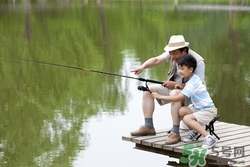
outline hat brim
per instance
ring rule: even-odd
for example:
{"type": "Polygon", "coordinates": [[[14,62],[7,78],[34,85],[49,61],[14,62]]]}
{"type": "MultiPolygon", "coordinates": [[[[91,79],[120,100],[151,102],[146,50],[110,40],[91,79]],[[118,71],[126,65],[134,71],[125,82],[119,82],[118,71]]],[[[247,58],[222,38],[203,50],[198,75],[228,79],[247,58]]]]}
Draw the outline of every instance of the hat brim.
{"type": "Polygon", "coordinates": [[[168,45],[163,49],[167,52],[172,51],[182,48],[187,47],[189,44],[189,42],[185,42],[185,45],[178,46],[174,47],[169,47],[169,45],[168,45]]]}

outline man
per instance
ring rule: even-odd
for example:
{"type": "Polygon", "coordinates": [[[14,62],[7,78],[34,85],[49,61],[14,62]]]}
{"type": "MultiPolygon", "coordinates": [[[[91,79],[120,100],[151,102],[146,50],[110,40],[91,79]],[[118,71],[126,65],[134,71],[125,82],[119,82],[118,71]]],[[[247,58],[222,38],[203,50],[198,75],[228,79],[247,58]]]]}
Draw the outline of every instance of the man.
{"type": "MultiPolygon", "coordinates": [[[[173,96],[178,95],[181,91],[180,89],[184,88],[185,82],[181,77],[179,73],[178,66],[178,60],[183,56],[187,54],[194,56],[197,61],[197,67],[194,72],[201,80],[204,84],[205,70],[205,63],[203,58],[198,54],[192,50],[188,48],[189,42],[186,42],[182,35],[174,35],[170,37],[168,45],[164,48],[165,52],[159,56],[151,58],[146,61],[140,66],[130,71],[137,75],[144,71],[144,69],[153,67],[162,63],[170,61],[170,66],[168,74],[169,76],[168,80],[161,85],[159,84],[155,84],[149,85],[149,89],[153,92],[157,92],[161,95],[169,96],[173,96]]],[[[131,132],[131,136],[136,136],[155,135],[156,133],[154,128],[153,119],[153,114],[155,107],[154,99],[151,95],[150,92],[146,91],[147,92],[143,92],[142,103],[142,108],[144,116],[145,123],[138,130],[131,132]]],[[[170,134],[166,140],[166,144],[173,144],[178,142],[182,139],[179,134],[179,125],[180,119],[178,114],[178,110],[185,104],[185,106],[191,104],[191,100],[186,98],[185,101],[171,102],[171,113],[173,124],[172,130],[170,134]]],[[[170,103],[170,101],[162,100],[156,99],[160,105],[164,105],[170,103]]]]}

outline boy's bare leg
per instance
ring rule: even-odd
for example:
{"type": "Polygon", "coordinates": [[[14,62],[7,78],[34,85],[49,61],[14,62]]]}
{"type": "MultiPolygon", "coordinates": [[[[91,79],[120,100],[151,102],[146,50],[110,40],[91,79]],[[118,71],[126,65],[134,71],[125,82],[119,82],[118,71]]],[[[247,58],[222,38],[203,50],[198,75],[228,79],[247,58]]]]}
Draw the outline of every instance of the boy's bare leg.
{"type": "Polygon", "coordinates": [[[180,119],[184,119],[182,118],[187,115],[194,113],[193,112],[189,107],[185,106],[186,107],[181,107],[178,112],[180,119]]]}
{"type": "Polygon", "coordinates": [[[198,123],[194,115],[195,114],[189,114],[183,117],[183,119],[184,123],[191,129],[195,130],[196,131],[205,137],[206,135],[207,137],[208,133],[204,128],[204,127],[199,124],[201,123],[198,123]]]}
{"type": "Polygon", "coordinates": [[[189,128],[194,130],[201,134],[203,137],[204,135],[204,142],[202,146],[203,149],[207,149],[211,148],[216,144],[216,140],[199,124],[201,123],[198,123],[194,115],[195,114],[190,114],[185,116],[184,116],[183,120],[184,122],[189,128]]]}

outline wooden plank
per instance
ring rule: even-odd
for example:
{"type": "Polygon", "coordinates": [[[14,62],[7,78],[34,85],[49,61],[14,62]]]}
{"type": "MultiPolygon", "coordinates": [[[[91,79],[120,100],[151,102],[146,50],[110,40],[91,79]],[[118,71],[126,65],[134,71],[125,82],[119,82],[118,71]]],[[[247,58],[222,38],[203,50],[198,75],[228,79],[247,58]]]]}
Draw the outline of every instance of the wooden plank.
{"type": "Polygon", "coordinates": [[[167,132],[163,132],[159,133],[156,133],[156,135],[148,136],[141,136],[134,138],[132,138],[132,142],[139,144],[141,144],[143,140],[152,139],[164,136],[168,135],[167,134],[167,132]]]}
{"type": "MultiPolygon", "coordinates": [[[[122,136],[122,140],[127,141],[132,141],[134,138],[136,141],[136,138],[141,137],[149,137],[147,136],[137,136],[125,135],[127,136],[122,136]]],[[[167,131],[172,128],[167,128],[169,129],[161,129],[156,131],[156,133],[166,133],[167,135],[167,131]]],[[[154,136],[153,134],[152,136],[148,136],[150,137],[154,136]]]]}
{"type": "Polygon", "coordinates": [[[131,141],[132,139],[133,138],[129,135],[130,136],[122,136],[122,140],[125,141],[131,141]]]}
{"type": "MultiPolygon", "coordinates": [[[[159,142],[165,144],[165,142],[167,138],[168,134],[169,135],[167,132],[166,134],[157,138],[146,139],[142,141],[142,144],[145,145],[149,146],[153,146],[154,143],[159,142]]],[[[188,131],[180,130],[180,133],[181,137],[185,135],[187,132],[188,131]]]]}
{"type": "Polygon", "coordinates": [[[215,138],[217,137],[213,136],[216,140],[218,145],[219,142],[220,143],[225,142],[233,138],[235,138],[235,136],[240,135],[241,135],[241,133],[235,134],[228,132],[229,133],[219,134],[220,140],[219,140],[215,138]]]}
{"type": "Polygon", "coordinates": [[[214,127],[217,128],[230,125],[230,123],[222,122],[217,121],[214,123],[214,127]]]}
{"type": "Polygon", "coordinates": [[[239,126],[235,126],[233,127],[226,127],[222,129],[215,129],[215,131],[214,132],[221,138],[220,136],[227,136],[224,134],[226,134],[230,135],[231,134],[231,135],[237,133],[238,131],[243,129],[245,129],[239,126]],[[232,132],[233,132],[235,133],[231,133],[232,132]]]}
{"type": "MultiPolygon", "coordinates": [[[[166,138],[163,140],[157,141],[153,143],[152,142],[152,147],[153,147],[157,148],[162,149],[165,144],[166,138]]],[[[186,134],[189,132],[185,131],[181,130],[183,131],[180,131],[180,135],[181,137],[186,136],[186,134]]]]}
{"type": "MultiPolygon", "coordinates": [[[[182,141],[180,142],[175,144],[169,145],[164,144],[163,147],[164,150],[170,150],[174,151],[174,148],[177,147],[182,146],[182,147],[186,144],[188,144],[182,141]]],[[[180,134],[182,138],[186,137],[188,133],[189,132],[184,132],[186,133],[182,133],[180,134]]],[[[200,140],[201,139],[197,140],[200,141],[200,140]]]]}
{"type": "Polygon", "coordinates": [[[147,139],[142,141],[142,145],[151,146],[153,145],[153,143],[161,141],[159,142],[161,142],[165,141],[168,135],[166,133],[164,136],[156,137],[158,138],[147,139]]]}
{"type": "Polygon", "coordinates": [[[233,135],[223,137],[223,139],[222,140],[218,140],[217,144],[215,145],[218,146],[223,146],[223,145],[225,146],[230,144],[233,145],[231,144],[236,144],[240,142],[249,141],[250,141],[250,137],[249,135],[250,129],[248,130],[242,130],[241,133],[240,133],[233,135]]]}
{"type": "Polygon", "coordinates": [[[246,127],[242,127],[234,124],[225,124],[225,125],[217,127],[214,127],[215,130],[213,130],[217,133],[220,132],[218,133],[223,133],[233,130],[242,129],[240,128],[244,128],[246,127]]]}
{"type": "Polygon", "coordinates": [[[164,140],[156,142],[155,141],[152,145],[152,147],[160,149],[162,149],[164,144],[165,144],[166,139],[164,139],[164,140]]]}

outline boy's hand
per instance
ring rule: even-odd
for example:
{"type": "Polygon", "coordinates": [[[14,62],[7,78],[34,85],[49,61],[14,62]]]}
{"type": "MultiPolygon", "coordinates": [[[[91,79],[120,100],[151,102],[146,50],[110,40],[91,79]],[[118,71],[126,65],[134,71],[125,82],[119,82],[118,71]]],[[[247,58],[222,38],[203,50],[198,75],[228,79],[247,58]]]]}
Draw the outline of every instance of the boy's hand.
{"type": "Polygon", "coordinates": [[[152,94],[151,94],[153,98],[154,98],[158,99],[162,96],[156,92],[152,92],[152,94]]]}

